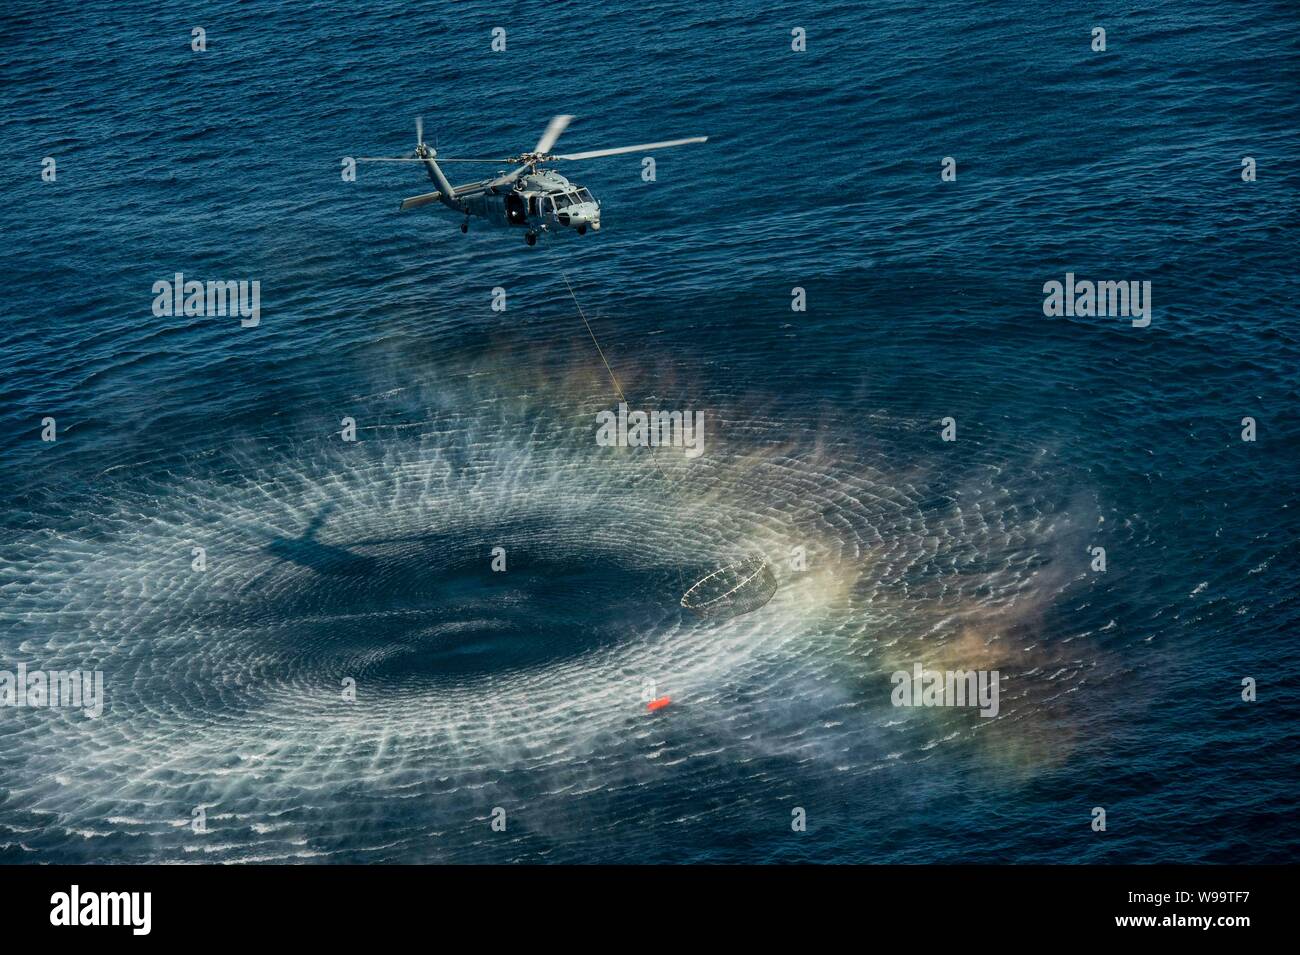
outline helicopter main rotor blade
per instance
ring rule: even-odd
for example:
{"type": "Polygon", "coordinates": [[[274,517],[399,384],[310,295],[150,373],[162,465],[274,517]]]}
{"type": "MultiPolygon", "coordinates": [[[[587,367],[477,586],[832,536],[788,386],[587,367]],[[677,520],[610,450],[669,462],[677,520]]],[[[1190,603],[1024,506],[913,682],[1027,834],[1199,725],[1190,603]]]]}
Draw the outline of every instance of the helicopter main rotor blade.
{"type": "Polygon", "coordinates": [[[595,158],[633,152],[638,152],[704,142],[708,140],[708,136],[700,136],[674,140],[605,149],[569,154],[554,155],[547,158],[551,160],[577,160],[595,158]]]}
{"type": "Polygon", "coordinates": [[[561,114],[552,118],[538,142],[533,152],[537,154],[545,154],[550,150],[574,117],[561,114]]]}
{"type": "Polygon", "coordinates": [[[418,157],[404,156],[400,157],[357,157],[357,161],[390,162],[425,162],[431,159],[439,163],[448,162],[491,164],[499,166],[507,165],[510,161],[509,159],[450,158],[437,157],[431,156],[422,158],[418,157]]]}

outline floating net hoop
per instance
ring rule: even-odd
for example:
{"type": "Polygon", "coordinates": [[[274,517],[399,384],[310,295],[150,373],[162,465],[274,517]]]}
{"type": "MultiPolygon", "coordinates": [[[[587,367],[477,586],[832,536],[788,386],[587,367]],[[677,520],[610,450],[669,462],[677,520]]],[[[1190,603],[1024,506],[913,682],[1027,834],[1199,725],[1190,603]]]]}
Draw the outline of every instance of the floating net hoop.
{"type": "Polygon", "coordinates": [[[751,555],[716,570],[692,585],[681,598],[681,606],[704,618],[731,617],[757,610],[767,603],[777,591],[777,581],[770,563],[764,555],[751,555]]]}

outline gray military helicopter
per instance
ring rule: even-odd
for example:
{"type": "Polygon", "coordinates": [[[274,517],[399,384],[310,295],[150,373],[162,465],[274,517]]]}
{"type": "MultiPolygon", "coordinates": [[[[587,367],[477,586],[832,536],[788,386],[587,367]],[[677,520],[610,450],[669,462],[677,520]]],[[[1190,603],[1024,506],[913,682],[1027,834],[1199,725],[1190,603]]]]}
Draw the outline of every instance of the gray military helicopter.
{"type": "Polygon", "coordinates": [[[527,245],[535,245],[538,235],[569,228],[584,236],[588,229],[600,230],[600,205],[587,188],[574,183],[554,170],[542,168],[542,164],[588,159],[706,142],[708,137],[702,136],[567,154],[553,154],[549,152],[574,117],[565,114],[553,117],[533,150],[514,157],[499,159],[478,159],[442,157],[424,142],[422,117],[416,117],[417,145],[411,154],[398,157],[357,157],[362,162],[421,162],[437,190],[403,200],[398,208],[403,211],[438,202],[465,216],[460,231],[468,232],[470,217],[481,217],[492,225],[523,228],[527,245]],[[516,166],[513,170],[474,182],[453,187],[439,164],[452,162],[516,166]]]}

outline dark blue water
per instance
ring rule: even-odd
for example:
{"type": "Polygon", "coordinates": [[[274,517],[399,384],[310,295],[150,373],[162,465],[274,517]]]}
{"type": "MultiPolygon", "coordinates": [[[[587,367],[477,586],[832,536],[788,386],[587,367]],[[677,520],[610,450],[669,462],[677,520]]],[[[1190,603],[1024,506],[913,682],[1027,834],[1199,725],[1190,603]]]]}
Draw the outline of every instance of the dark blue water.
{"type": "Polygon", "coordinates": [[[1217,1],[1111,9],[1082,4],[682,4],[265,4],[10,6],[0,23],[5,323],[0,328],[0,668],[102,669],[108,702],[97,721],[71,709],[0,708],[0,861],[435,861],[1272,862],[1296,860],[1298,467],[1295,227],[1299,191],[1300,49],[1294,5],[1217,1]],[[570,164],[604,204],[602,232],[526,246],[517,233],[458,228],[446,209],[396,213],[397,200],[432,188],[411,166],[363,167],[356,183],[341,180],[340,157],[410,150],[417,113],[444,155],[506,155],[530,148],[553,113],[577,115],[561,146],[573,151],[707,133],[710,143],[657,153],[657,182],[642,181],[640,154],[570,164]],[[560,276],[567,274],[633,407],[703,411],[705,454],[597,447],[594,416],[618,400],[560,276]],[[770,604],[739,618],[698,620],[677,607],[683,584],[754,551],[771,558],[781,585],[770,604]],[[891,673],[914,665],[1000,670],[1000,714],[891,706],[891,673]],[[261,281],[261,321],[152,315],[153,283],[173,276],[261,281]],[[1042,287],[1065,277],[1152,282],[1150,327],[1119,317],[1044,317],[1042,287]],[[189,49],[193,26],[207,29],[207,52],[189,49]],[[1107,29],[1107,51],[1090,50],[1092,27],[1107,29]],[[940,180],[942,157],[957,159],[957,181],[940,180]],[[342,418],[355,418],[359,441],[341,441],[342,418]],[[648,694],[674,699],[650,715],[648,694]]]}

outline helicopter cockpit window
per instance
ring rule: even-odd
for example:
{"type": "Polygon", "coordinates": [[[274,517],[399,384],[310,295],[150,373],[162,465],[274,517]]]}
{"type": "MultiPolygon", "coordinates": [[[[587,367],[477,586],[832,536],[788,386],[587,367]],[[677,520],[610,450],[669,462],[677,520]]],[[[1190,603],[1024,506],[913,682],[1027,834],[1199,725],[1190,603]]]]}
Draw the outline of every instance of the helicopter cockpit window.
{"type": "Polygon", "coordinates": [[[584,187],[577,190],[575,194],[576,196],[576,201],[581,202],[589,202],[593,201],[591,194],[587,188],[584,187]]]}

